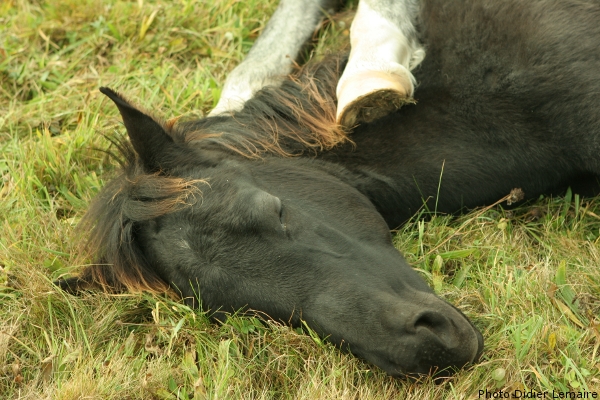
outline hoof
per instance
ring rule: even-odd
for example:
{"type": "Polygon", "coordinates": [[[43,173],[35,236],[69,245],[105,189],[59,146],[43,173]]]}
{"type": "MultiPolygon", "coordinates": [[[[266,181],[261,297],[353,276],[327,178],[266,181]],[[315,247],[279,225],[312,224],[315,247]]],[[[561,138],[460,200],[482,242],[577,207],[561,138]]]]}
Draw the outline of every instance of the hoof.
{"type": "Polygon", "coordinates": [[[394,90],[386,89],[369,93],[356,99],[346,106],[338,116],[337,121],[342,127],[350,129],[361,123],[368,123],[383,117],[397,110],[405,104],[414,104],[415,102],[412,98],[406,97],[405,94],[394,90]]]}
{"type": "Polygon", "coordinates": [[[383,117],[405,105],[414,103],[412,97],[413,86],[409,77],[404,77],[393,73],[374,71],[369,71],[355,75],[341,83],[339,87],[337,119],[338,124],[350,129],[361,123],[367,123],[383,117]]]}

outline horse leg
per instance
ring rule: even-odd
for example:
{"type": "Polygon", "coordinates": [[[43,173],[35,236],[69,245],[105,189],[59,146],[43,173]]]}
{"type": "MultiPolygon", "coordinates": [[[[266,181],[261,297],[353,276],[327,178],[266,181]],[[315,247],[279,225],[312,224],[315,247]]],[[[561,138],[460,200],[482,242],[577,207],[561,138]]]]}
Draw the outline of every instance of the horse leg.
{"type": "Polygon", "coordinates": [[[210,116],[241,110],[245,102],[251,98],[261,88],[268,85],[278,85],[291,71],[305,44],[309,41],[320,24],[326,10],[337,7],[339,0],[282,0],[263,31],[250,50],[246,58],[230,73],[226,80],[217,106],[210,112],[210,116]]]}
{"type": "Polygon", "coordinates": [[[408,102],[413,95],[415,80],[410,71],[420,63],[425,56],[425,51],[417,40],[414,23],[419,11],[419,0],[361,0],[350,30],[351,50],[348,62],[337,86],[338,105],[337,110],[337,122],[349,129],[359,122],[368,122],[384,116],[408,102]]]}

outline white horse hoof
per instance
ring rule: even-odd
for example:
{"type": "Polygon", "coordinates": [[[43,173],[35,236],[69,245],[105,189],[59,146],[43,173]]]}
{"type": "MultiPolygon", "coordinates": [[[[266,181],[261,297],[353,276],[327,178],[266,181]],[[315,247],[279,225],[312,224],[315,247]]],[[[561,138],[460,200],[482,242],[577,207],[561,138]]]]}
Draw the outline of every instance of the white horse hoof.
{"type": "Polygon", "coordinates": [[[412,99],[413,90],[412,75],[408,74],[378,71],[366,71],[353,74],[341,80],[338,87],[337,123],[346,128],[352,128],[362,122],[370,122],[385,116],[398,109],[405,104],[414,103],[412,99]]]}

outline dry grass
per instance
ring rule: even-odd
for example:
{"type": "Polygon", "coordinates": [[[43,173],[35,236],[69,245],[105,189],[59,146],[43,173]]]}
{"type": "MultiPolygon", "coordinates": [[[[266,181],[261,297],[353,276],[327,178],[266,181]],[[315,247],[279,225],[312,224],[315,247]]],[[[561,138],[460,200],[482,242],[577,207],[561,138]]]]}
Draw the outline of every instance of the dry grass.
{"type": "MultiPolygon", "coordinates": [[[[147,295],[110,296],[101,294],[74,298],[59,291],[50,283],[58,276],[88,262],[79,252],[80,237],[73,231],[92,197],[111,175],[116,165],[102,150],[109,146],[101,134],[121,129],[115,108],[96,90],[103,85],[115,87],[167,118],[189,113],[204,114],[215,105],[225,74],[240,60],[274,8],[275,2],[221,0],[214,3],[195,1],[5,0],[0,5],[0,234],[0,399],[120,399],[287,398],[302,399],[477,398],[478,390],[600,390],[600,216],[600,200],[568,195],[563,198],[545,199],[510,212],[499,208],[467,214],[456,219],[438,216],[424,223],[416,217],[396,235],[397,246],[444,298],[459,306],[482,330],[487,341],[483,362],[440,385],[391,379],[378,370],[309,336],[275,324],[262,324],[251,318],[234,317],[225,325],[212,325],[203,314],[171,300],[147,295]]],[[[329,44],[344,38],[345,26],[335,22],[325,34],[329,44]]]]}

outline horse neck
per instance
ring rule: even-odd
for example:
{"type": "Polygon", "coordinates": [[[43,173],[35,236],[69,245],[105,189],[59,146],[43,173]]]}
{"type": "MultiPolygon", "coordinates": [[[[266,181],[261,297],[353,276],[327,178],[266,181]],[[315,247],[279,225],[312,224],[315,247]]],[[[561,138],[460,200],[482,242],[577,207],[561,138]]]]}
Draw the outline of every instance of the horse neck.
{"type": "Polygon", "coordinates": [[[312,160],[311,165],[320,172],[325,171],[351,186],[367,197],[380,213],[390,228],[394,229],[406,221],[418,210],[422,203],[418,196],[411,196],[407,194],[416,192],[410,187],[415,185],[406,177],[398,176],[375,159],[362,156],[362,152],[353,150],[351,145],[328,152],[319,154],[316,160],[312,160]]]}
{"type": "MultiPolygon", "coordinates": [[[[409,219],[425,205],[433,211],[456,212],[462,207],[462,193],[457,189],[462,183],[457,182],[458,174],[444,173],[446,158],[450,159],[452,151],[460,153],[461,149],[438,145],[445,141],[444,120],[436,117],[433,110],[421,110],[414,106],[404,106],[400,113],[395,113],[376,122],[359,126],[350,136],[354,144],[347,144],[339,146],[330,151],[319,153],[319,160],[344,167],[347,181],[370,199],[377,208],[391,228],[396,228],[409,219]],[[435,201],[442,181],[440,202],[435,201]]],[[[475,205],[481,201],[472,195],[475,205]]],[[[481,166],[474,165],[471,169],[476,170],[481,166]]]]}

